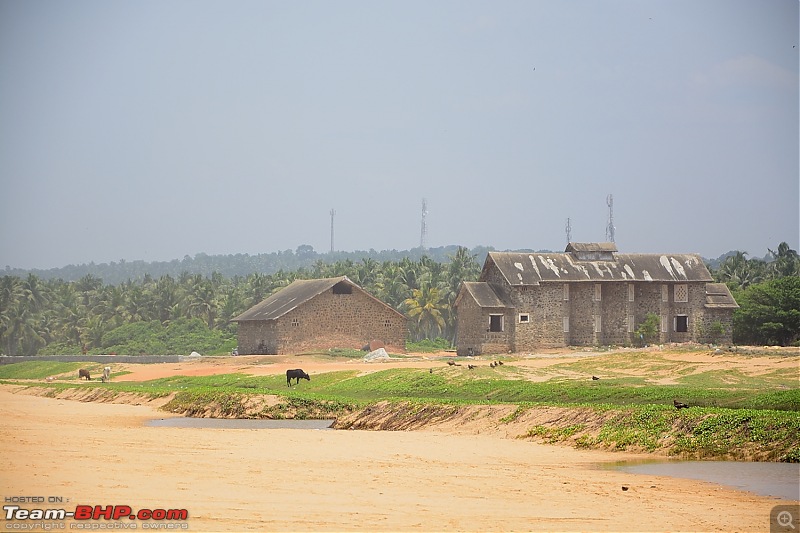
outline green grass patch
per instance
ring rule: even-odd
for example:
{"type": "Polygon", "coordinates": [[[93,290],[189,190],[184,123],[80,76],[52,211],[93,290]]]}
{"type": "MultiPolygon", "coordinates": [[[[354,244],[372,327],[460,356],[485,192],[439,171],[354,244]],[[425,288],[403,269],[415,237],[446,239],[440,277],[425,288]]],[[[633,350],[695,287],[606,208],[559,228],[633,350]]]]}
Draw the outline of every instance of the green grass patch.
{"type": "MultiPolygon", "coordinates": [[[[683,375],[676,384],[656,384],[634,375],[597,380],[560,378],[539,382],[525,381],[522,368],[506,365],[493,369],[483,366],[468,371],[466,366],[438,368],[434,370],[389,368],[361,376],[356,370],[311,374],[311,380],[287,387],[285,375],[257,376],[240,373],[206,376],[176,376],[144,382],[36,383],[54,395],[68,388],[99,388],[114,393],[130,392],[152,398],[175,394],[165,409],[190,415],[273,418],[331,418],[381,404],[381,409],[398,409],[387,418],[399,429],[413,428],[456,414],[462,405],[493,404],[516,404],[515,410],[497,422],[511,425],[541,405],[572,409],[556,423],[531,427],[525,435],[553,442],[568,441],[577,446],[619,449],[664,450],[687,457],[700,457],[800,461],[800,390],[792,380],[792,372],[770,373],[752,377],[737,371],[722,370],[683,375]],[[673,398],[692,406],[678,411],[672,406],[673,398]],[[587,408],[600,416],[585,417],[587,408]],[[281,396],[277,402],[259,396],[281,396]]],[[[51,375],[74,372],[90,364],[41,361],[0,366],[0,379],[7,383],[17,379],[41,379],[51,375]]],[[[624,364],[612,355],[611,365],[624,364]]],[[[386,417],[374,417],[375,421],[386,421],[386,417]]]]}
{"type": "Polygon", "coordinates": [[[0,379],[42,379],[59,374],[70,372],[74,372],[76,379],[78,368],[89,368],[91,364],[76,362],[38,361],[27,361],[24,362],[0,365],[0,379]]]}

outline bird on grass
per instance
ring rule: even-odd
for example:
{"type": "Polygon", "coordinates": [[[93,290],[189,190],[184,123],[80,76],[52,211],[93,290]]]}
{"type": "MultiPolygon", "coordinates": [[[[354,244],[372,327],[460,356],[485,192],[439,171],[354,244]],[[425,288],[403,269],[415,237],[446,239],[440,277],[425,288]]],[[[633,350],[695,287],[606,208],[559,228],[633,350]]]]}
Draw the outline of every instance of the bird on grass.
{"type": "Polygon", "coordinates": [[[683,403],[676,400],[673,400],[673,403],[676,409],[680,410],[681,409],[687,408],[690,406],[687,404],[683,403]]]}

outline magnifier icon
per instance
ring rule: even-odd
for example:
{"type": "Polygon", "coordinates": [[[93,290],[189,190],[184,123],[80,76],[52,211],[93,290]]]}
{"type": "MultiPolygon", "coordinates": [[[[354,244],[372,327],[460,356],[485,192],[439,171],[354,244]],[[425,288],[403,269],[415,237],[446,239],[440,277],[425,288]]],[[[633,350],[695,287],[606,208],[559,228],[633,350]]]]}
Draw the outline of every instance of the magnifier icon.
{"type": "Polygon", "coordinates": [[[791,527],[792,530],[796,529],[793,523],[793,519],[792,514],[788,511],[781,511],[777,516],[777,520],[778,524],[782,527],[791,527]]]}

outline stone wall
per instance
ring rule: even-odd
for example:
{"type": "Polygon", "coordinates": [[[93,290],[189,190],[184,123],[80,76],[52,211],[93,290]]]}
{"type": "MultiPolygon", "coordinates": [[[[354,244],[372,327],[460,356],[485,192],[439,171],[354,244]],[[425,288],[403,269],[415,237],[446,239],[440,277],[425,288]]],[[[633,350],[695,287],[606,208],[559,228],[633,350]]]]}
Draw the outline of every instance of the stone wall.
{"type": "Polygon", "coordinates": [[[179,355],[141,355],[137,356],[121,355],[49,355],[45,356],[0,356],[0,364],[9,364],[22,362],[37,361],[80,362],[92,362],[105,364],[122,363],[153,364],[164,363],[174,363],[186,360],[195,360],[192,357],[179,355]]]}
{"type": "Polygon", "coordinates": [[[457,317],[457,355],[463,356],[474,355],[479,355],[483,353],[505,353],[512,350],[511,341],[513,328],[513,313],[505,308],[481,308],[468,293],[459,302],[457,317]],[[490,318],[492,314],[503,314],[503,332],[489,332],[490,318]]]}
{"type": "Polygon", "coordinates": [[[565,291],[565,283],[553,282],[532,286],[510,286],[494,265],[490,263],[481,278],[514,307],[503,310],[480,309],[472,298],[463,298],[458,309],[458,354],[503,353],[507,351],[531,351],[539,348],[560,347],[568,345],[584,346],[605,345],[630,345],[638,342],[636,331],[650,312],[660,317],[658,342],[730,342],[732,325],[730,310],[705,309],[706,282],[661,283],[655,282],[602,281],[568,282],[569,288],[565,291]],[[486,332],[490,312],[505,312],[505,327],[503,334],[490,334],[486,332]],[[676,331],[676,317],[686,316],[687,332],[676,331]],[[685,286],[685,296],[686,302],[676,301],[676,286],[685,286]],[[522,322],[521,315],[526,315],[528,320],[522,322]]]}
{"type": "Polygon", "coordinates": [[[351,294],[334,294],[332,289],[317,296],[274,321],[244,322],[239,323],[239,349],[242,354],[259,353],[259,344],[269,354],[294,354],[308,351],[335,348],[345,348],[358,349],[373,340],[381,340],[389,351],[404,352],[408,332],[406,319],[363,291],[354,287],[351,294]]]}

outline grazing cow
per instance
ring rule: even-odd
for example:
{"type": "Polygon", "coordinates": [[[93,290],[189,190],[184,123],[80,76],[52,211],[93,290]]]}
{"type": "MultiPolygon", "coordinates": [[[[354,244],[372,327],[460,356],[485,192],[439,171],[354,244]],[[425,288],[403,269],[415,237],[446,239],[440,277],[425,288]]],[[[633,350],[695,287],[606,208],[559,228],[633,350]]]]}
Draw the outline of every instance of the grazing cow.
{"type": "Polygon", "coordinates": [[[104,383],[110,380],[111,367],[107,366],[105,367],[104,368],[103,373],[101,379],[104,383]]]}
{"type": "Polygon", "coordinates": [[[688,404],[683,403],[676,401],[678,400],[673,400],[673,403],[676,409],[680,410],[681,409],[690,407],[688,405],[688,404]]]}
{"type": "Polygon", "coordinates": [[[476,368],[476,366],[471,364],[468,364],[468,369],[471,370],[475,368],[476,368]]]}
{"type": "Polygon", "coordinates": [[[291,369],[286,371],[287,387],[291,386],[291,380],[296,378],[296,384],[299,384],[299,381],[301,378],[310,381],[310,376],[301,369],[291,369]]]}
{"type": "Polygon", "coordinates": [[[90,374],[88,370],[84,369],[79,369],[79,379],[83,379],[84,378],[87,380],[91,380],[90,374]]]}

